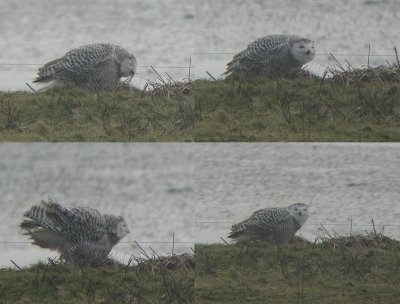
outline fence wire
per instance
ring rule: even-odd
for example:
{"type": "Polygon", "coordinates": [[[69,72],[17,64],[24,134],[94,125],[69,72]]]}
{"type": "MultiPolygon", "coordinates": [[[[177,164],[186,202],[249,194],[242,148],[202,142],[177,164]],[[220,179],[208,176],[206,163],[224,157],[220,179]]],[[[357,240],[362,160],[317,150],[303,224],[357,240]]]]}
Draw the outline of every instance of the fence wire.
{"type": "MultiPolygon", "coordinates": [[[[334,56],[349,57],[397,57],[397,55],[395,54],[363,54],[343,53],[339,53],[331,52],[329,53],[316,53],[316,56],[331,56],[332,53],[334,56]]],[[[196,55],[234,55],[238,53],[236,52],[197,52],[192,54],[196,55]]]]}
{"type": "MultiPolygon", "coordinates": [[[[302,226],[302,227],[307,226],[353,226],[359,226],[366,227],[364,226],[371,227],[400,227],[400,224],[379,224],[373,223],[375,224],[369,223],[319,223],[307,223],[302,226]]],[[[198,224],[235,224],[241,221],[196,221],[193,223],[198,224]]]]}
{"type": "MultiPolygon", "coordinates": [[[[193,244],[196,242],[192,241],[148,241],[120,241],[119,244],[137,244],[135,243],[144,244],[193,244]]],[[[31,244],[31,241],[0,241],[0,244],[31,244]]]]}
{"type": "MultiPolygon", "coordinates": [[[[399,56],[395,53],[393,54],[366,54],[344,53],[339,53],[331,52],[329,53],[316,53],[316,56],[331,56],[331,55],[343,57],[393,57],[395,58],[399,56]]],[[[138,68],[149,68],[172,69],[184,69],[195,68],[190,64],[187,66],[168,66],[158,65],[160,66],[154,65],[139,65],[138,68]]],[[[46,63],[26,63],[0,62],[0,66],[42,66],[46,63]]],[[[233,55],[237,54],[237,52],[195,52],[191,55],[233,55]]]]}
{"type": "MultiPolygon", "coordinates": [[[[334,227],[338,226],[357,227],[400,227],[400,224],[387,224],[365,223],[356,223],[350,222],[352,223],[306,223],[301,227],[312,226],[319,226],[328,227],[332,226],[334,227]]],[[[143,241],[121,241],[118,243],[125,244],[134,244],[138,243],[141,244],[193,244],[197,241],[149,241],[145,240],[143,241]]],[[[239,221],[195,221],[194,224],[201,224],[199,225],[208,224],[220,224],[224,225],[227,224],[235,224],[239,221]]],[[[0,241],[0,244],[30,244],[30,241],[11,241],[5,240],[7,241],[0,241]]]]}
{"type": "MultiPolygon", "coordinates": [[[[166,66],[148,65],[141,65],[137,67],[140,68],[150,68],[169,69],[184,69],[195,68],[192,66],[166,66]]],[[[2,62],[4,63],[0,63],[0,66],[42,66],[46,64],[44,63],[8,63],[2,62]]]]}

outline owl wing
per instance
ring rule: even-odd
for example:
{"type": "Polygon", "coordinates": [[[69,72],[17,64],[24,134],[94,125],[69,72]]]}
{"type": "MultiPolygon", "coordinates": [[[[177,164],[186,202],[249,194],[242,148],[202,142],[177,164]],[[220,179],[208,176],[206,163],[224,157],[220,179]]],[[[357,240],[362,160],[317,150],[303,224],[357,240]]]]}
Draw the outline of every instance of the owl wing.
{"type": "Polygon", "coordinates": [[[241,52],[237,54],[233,57],[232,61],[227,64],[227,71],[223,74],[228,74],[236,70],[240,70],[244,72],[251,70],[256,73],[258,69],[261,71],[263,65],[268,64],[269,61],[273,60],[273,56],[278,56],[283,53],[287,52],[289,47],[289,37],[284,35],[272,35],[260,38],[249,44],[246,49],[241,52]]]}
{"type": "Polygon", "coordinates": [[[257,66],[261,69],[266,67],[272,62],[279,61],[279,58],[288,53],[289,47],[289,39],[281,36],[274,37],[276,36],[271,37],[267,36],[268,37],[261,38],[250,44],[246,50],[246,59],[242,61],[243,63],[253,67],[255,71],[257,66]]]}
{"type": "MultiPolygon", "coordinates": [[[[101,213],[94,209],[81,207],[64,208],[58,204],[51,201],[49,202],[42,201],[41,205],[34,206],[23,215],[27,218],[19,225],[22,229],[27,230],[30,235],[34,240],[38,238],[40,234],[56,234],[58,238],[62,238],[71,242],[86,241],[95,241],[100,239],[106,234],[106,224],[104,218],[101,213]]],[[[45,241],[44,237],[40,237],[41,241],[45,241]]]]}
{"type": "Polygon", "coordinates": [[[289,45],[289,37],[284,36],[280,35],[271,35],[273,36],[268,36],[260,38],[249,44],[246,50],[245,49],[246,53],[249,58],[254,58],[258,59],[267,57],[277,53],[281,53],[288,49],[289,45]]]}
{"type": "Polygon", "coordinates": [[[107,90],[113,90],[117,88],[120,82],[120,78],[119,67],[115,57],[113,56],[110,56],[101,61],[94,65],[90,72],[89,81],[89,86],[96,89],[107,90]]]}
{"type": "Polygon", "coordinates": [[[267,209],[262,209],[255,212],[251,216],[247,225],[249,229],[256,233],[267,233],[271,232],[274,228],[278,226],[286,223],[290,221],[291,219],[290,213],[286,209],[280,208],[265,208],[267,209]]]}
{"type": "Polygon", "coordinates": [[[227,237],[235,238],[239,236],[244,233],[249,234],[256,234],[254,235],[263,234],[267,234],[271,233],[273,229],[279,225],[283,225],[291,220],[290,213],[286,209],[280,208],[265,208],[256,211],[247,219],[237,224],[232,226],[232,233],[227,237]]]}
{"type": "Polygon", "coordinates": [[[86,81],[91,74],[95,66],[113,56],[114,46],[109,44],[93,44],[79,47],[66,53],[63,57],[49,62],[39,69],[38,76],[33,82],[37,83],[40,82],[45,83],[57,79],[62,79],[68,81],[82,82],[86,81]]]}
{"type": "Polygon", "coordinates": [[[63,224],[61,232],[62,233],[72,240],[81,241],[96,241],[102,239],[107,232],[106,222],[102,214],[98,211],[94,209],[86,207],[77,207],[79,206],[71,208],[63,208],[64,212],[58,216],[58,222],[63,224]]]}
{"type": "Polygon", "coordinates": [[[98,65],[104,62],[108,62],[113,55],[113,46],[106,44],[95,44],[93,45],[83,46],[73,50],[69,52],[61,59],[65,62],[64,66],[58,69],[58,75],[63,74],[69,77],[73,75],[76,77],[88,77],[93,70],[98,65]]]}

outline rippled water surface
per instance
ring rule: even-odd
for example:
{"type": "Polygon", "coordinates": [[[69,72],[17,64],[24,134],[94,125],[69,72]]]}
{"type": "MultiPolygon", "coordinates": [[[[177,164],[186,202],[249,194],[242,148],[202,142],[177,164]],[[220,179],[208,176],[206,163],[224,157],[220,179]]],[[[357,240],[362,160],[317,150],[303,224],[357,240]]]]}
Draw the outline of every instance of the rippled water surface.
{"type": "Polygon", "coordinates": [[[86,205],[97,209],[101,212],[125,216],[132,231],[113,250],[113,254],[121,260],[127,260],[131,254],[138,254],[139,249],[131,243],[137,241],[147,251],[150,247],[160,254],[172,253],[172,236],[175,231],[175,253],[191,252],[193,237],[193,173],[194,167],[189,146],[182,144],[58,144],[23,144],[1,143],[0,148],[0,186],[2,211],[0,215],[0,267],[10,265],[11,258],[20,265],[25,265],[40,259],[58,256],[55,252],[45,249],[41,249],[28,243],[28,239],[22,234],[18,226],[25,211],[31,206],[50,196],[56,201],[66,206],[76,205],[86,205]]]}
{"type": "Polygon", "coordinates": [[[283,144],[226,144],[204,145],[201,153],[196,154],[195,184],[196,188],[196,221],[195,242],[221,242],[220,237],[226,238],[231,225],[247,218],[255,211],[263,208],[275,206],[284,207],[296,202],[311,204],[311,216],[299,233],[310,240],[314,240],[316,236],[322,232],[320,222],[330,231],[334,230],[339,233],[349,233],[353,222],[352,232],[357,233],[372,229],[371,220],[373,219],[379,230],[385,225],[384,231],[391,236],[400,239],[400,186],[400,144],[369,144],[349,143],[315,144],[281,143],[283,144]]]}
{"type": "MultiPolygon", "coordinates": [[[[75,0],[2,0],[0,14],[0,63],[25,63],[40,64],[62,56],[69,50],[78,46],[95,42],[108,42],[122,45],[131,50],[137,58],[139,67],[133,82],[136,86],[142,87],[148,79],[154,79],[155,75],[151,68],[142,66],[152,66],[177,67],[188,66],[190,55],[193,51],[193,45],[194,7],[192,1],[180,0],[89,0],[85,1],[75,0]]],[[[0,90],[28,89],[24,82],[30,82],[36,75],[39,65],[5,66],[0,65],[0,90]]],[[[173,78],[180,79],[188,76],[188,69],[176,68],[157,68],[164,78],[166,70],[173,78]]]]}
{"type": "Polygon", "coordinates": [[[313,61],[308,64],[310,70],[320,74],[324,72],[327,66],[333,67],[335,63],[329,55],[331,52],[346,67],[345,58],[354,66],[368,65],[368,44],[371,48],[370,54],[383,56],[371,56],[370,61],[371,66],[386,64],[386,60],[393,63],[395,59],[394,46],[400,47],[400,33],[398,29],[400,14],[400,1],[394,0],[340,0],[336,1],[322,0],[306,0],[302,1],[294,0],[254,0],[250,1],[236,0],[197,0],[196,5],[197,28],[196,52],[201,53],[195,56],[195,61],[197,77],[209,77],[203,72],[207,70],[217,77],[224,71],[226,63],[230,61],[234,53],[243,50],[249,42],[269,34],[282,33],[296,34],[313,39],[316,43],[317,55],[313,61]],[[211,52],[216,54],[202,54],[211,52]]]}
{"type": "Polygon", "coordinates": [[[18,228],[24,212],[32,205],[50,196],[64,205],[84,204],[106,213],[126,216],[133,232],[114,248],[113,254],[122,260],[140,251],[131,243],[136,240],[148,251],[150,247],[160,254],[172,253],[172,233],[175,232],[175,253],[190,252],[194,242],[221,242],[220,237],[226,238],[231,225],[246,218],[255,210],[273,206],[286,206],[297,201],[311,205],[311,217],[298,234],[312,240],[322,232],[320,222],[328,229],[341,233],[371,231],[371,219],[375,221],[376,229],[381,229],[384,224],[386,233],[400,240],[400,186],[400,144],[394,143],[378,144],[357,143],[307,144],[298,143],[198,144],[54,144],[25,144],[3,143],[0,147],[0,183],[2,212],[0,216],[0,266],[10,266],[10,258],[22,265],[58,255],[51,251],[32,246],[18,228]]]}
{"type": "MultiPolygon", "coordinates": [[[[395,62],[393,46],[400,47],[400,33],[397,28],[400,15],[400,0],[319,0],[267,0],[146,0],[90,0],[86,1],[72,0],[2,0],[0,15],[0,64],[40,64],[64,55],[67,51],[81,45],[96,42],[109,42],[126,46],[136,55],[139,65],[138,74],[133,81],[134,86],[143,87],[147,80],[157,77],[148,65],[161,66],[165,68],[157,68],[162,77],[166,77],[165,71],[175,79],[183,79],[189,77],[188,65],[191,57],[192,61],[191,77],[204,78],[207,70],[216,77],[223,73],[227,62],[231,60],[233,54],[244,49],[249,42],[266,35],[276,33],[293,33],[315,39],[318,54],[309,67],[314,72],[321,73],[329,66],[335,65],[328,54],[332,52],[344,64],[345,58],[354,66],[366,65],[369,43],[371,47],[371,56],[370,61],[371,66],[395,62]]],[[[11,90],[28,89],[24,82],[29,82],[34,78],[39,65],[0,65],[0,90],[11,90]]]]}

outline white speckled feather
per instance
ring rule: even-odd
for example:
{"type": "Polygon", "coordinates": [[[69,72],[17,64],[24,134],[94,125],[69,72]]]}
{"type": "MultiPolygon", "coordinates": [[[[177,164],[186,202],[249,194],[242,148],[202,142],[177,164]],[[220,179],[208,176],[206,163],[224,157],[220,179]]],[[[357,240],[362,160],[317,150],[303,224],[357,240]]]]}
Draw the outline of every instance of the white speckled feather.
{"type": "Polygon", "coordinates": [[[285,243],[289,241],[307,220],[309,216],[308,206],[304,204],[299,203],[291,205],[287,208],[272,207],[259,210],[255,212],[247,219],[239,223],[232,226],[231,231],[228,237],[237,240],[256,240],[258,239],[277,244],[285,243]]]}
{"type": "Polygon", "coordinates": [[[256,40],[248,45],[247,48],[233,57],[232,61],[227,64],[227,70],[224,74],[236,73],[243,77],[263,75],[272,78],[284,77],[300,69],[306,63],[312,60],[315,55],[314,42],[309,39],[300,37],[295,35],[269,35],[256,40]]]}
{"type": "Polygon", "coordinates": [[[63,207],[57,203],[42,201],[40,205],[36,205],[32,207],[24,214],[25,218],[20,226],[33,241],[32,243],[41,247],[59,251],[62,258],[76,265],[96,265],[105,260],[114,245],[115,245],[129,232],[129,228],[124,218],[112,215],[102,214],[95,209],[79,206],[68,208],[63,207]]]}
{"type": "Polygon", "coordinates": [[[135,56],[121,46],[105,43],[98,43],[79,47],[68,52],[63,57],[49,62],[39,69],[38,77],[33,80],[34,83],[46,83],[54,81],[61,85],[68,87],[77,87],[85,89],[110,91],[116,89],[120,83],[121,78],[135,75],[137,65],[135,56]]]}

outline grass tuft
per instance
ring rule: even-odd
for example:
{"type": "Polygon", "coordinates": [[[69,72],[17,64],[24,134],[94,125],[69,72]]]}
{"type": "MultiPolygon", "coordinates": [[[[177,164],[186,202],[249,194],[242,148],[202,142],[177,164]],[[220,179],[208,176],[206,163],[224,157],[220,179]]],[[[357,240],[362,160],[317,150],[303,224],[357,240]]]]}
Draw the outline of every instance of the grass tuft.
{"type": "Polygon", "coordinates": [[[241,141],[371,141],[379,142],[400,141],[400,91],[399,68],[396,64],[381,68],[368,68],[356,69],[349,65],[347,69],[339,63],[336,68],[329,70],[320,78],[303,71],[293,78],[276,80],[257,78],[242,81],[233,75],[223,80],[176,81],[169,75],[163,77],[155,70],[157,77],[152,81],[148,81],[142,91],[125,85],[119,91],[112,93],[96,93],[79,90],[65,90],[54,88],[47,91],[32,93],[28,92],[0,93],[0,140],[35,141],[241,141]]]}
{"type": "Polygon", "coordinates": [[[193,260],[193,256],[186,255],[178,256],[173,255],[168,257],[160,257],[147,261],[141,260],[140,264],[132,263],[136,258],[132,258],[127,266],[111,260],[107,265],[94,268],[76,268],[63,262],[50,260],[46,263],[39,263],[28,268],[12,269],[0,269],[0,303],[102,303],[106,304],[121,303],[143,303],[147,304],[164,303],[193,303],[194,269],[182,262],[193,260]],[[183,263],[172,266],[173,262],[179,261],[183,263]]]}
{"type": "MultiPolygon", "coordinates": [[[[400,141],[400,81],[396,78],[384,78],[384,71],[380,75],[380,81],[366,81],[359,79],[348,71],[337,72],[332,78],[310,76],[303,73],[300,77],[289,79],[271,80],[263,78],[255,78],[244,81],[240,81],[233,77],[229,77],[224,80],[210,81],[202,80],[195,81],[196,126],[193,130],[195,141],[358,141],[400,141]],[[338,81],[338,77],[342,77],[344,81],[338,81]]],[[[398,68],[391,67],[394,73],[398,73],[398,68]]],[[[368,69],[363,69],[361,73],[368,73],[368,69]]]]}
{"type": "Polygon", "coordinates": [[[313,243],[298,238],[290,244],[280,247],[258,242],[225,245],[219,244],[203,245],[198,243],[195,248],[196,264],[195,299],[196,303],[318,303],[396,303],[400,295],[398,281],[400,277],[400,267],[398,262],[400,254],[400,241],[394,240],[380,233],[374,231],[363,235],[352,235],[348,236],[330,235],[321,236],[313,243]]]}
{"type": "MultiPolygon", "coordinates": [[[[185,89],[172,91],[175,93],[162,95],[157,89],[141,91],[127,87],[114,93],[97,93],[80,90],[64,90],[57,88],[37,93],[23,92],[5,93],[0,91],[0,140],[31,141],[183,141],[192,140],[192,129],[194,125],[193,98],[185,89]]],[[[171,92],[170,88],[189,85],[188,83],[176,83],[172,85],[164,85],[163,89],[171,92]]]]}

